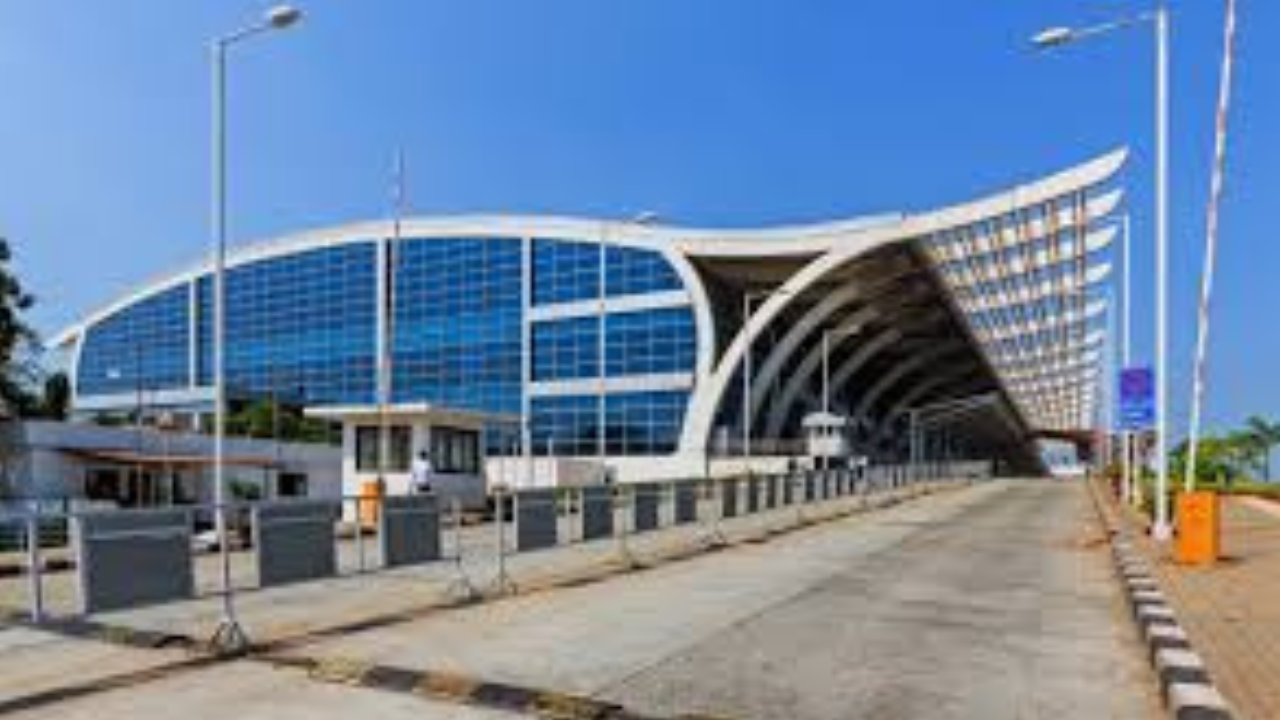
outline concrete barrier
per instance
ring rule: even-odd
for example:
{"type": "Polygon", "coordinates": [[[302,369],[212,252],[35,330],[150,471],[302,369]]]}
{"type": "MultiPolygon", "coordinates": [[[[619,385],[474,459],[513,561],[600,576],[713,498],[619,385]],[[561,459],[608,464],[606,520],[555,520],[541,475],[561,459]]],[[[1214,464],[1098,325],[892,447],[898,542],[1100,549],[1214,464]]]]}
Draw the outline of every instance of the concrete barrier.
{"type": "Polygon", "coordinates": [[[191,555],[191,518],[185,510],[116,510],[84,513],[74,517],[73,530],[81,612],[88,614],[189,598],[194,594],[193,570],[191,555]]]}
{"type": "Polygon", "coordinates": [[[259,585],[266,587],[334,576],[336,572],[335,524],[341,513],[340,503],[322,500],[292,500],[259,504],[253,507],[252,518],[254,545],[259,585]]]}
{"type": "Polygon", "coordinates": [[[637,533],[655,530],[660,526],[660,509],[662,497],[662,485],[655,483],[640,483],[632,486],[633,531],[637,533]]]}
{"type": "Polygon", "coordinates": [[[558,531],[557,527],[558,507],[556,490],[552,489],[523,490],[514,496],[515,508],[516,546],[518,551],[526,551],[554,547],[558,541],[558,531]]]}
{"type": "Polygon", "coordinates": [[[722,480],[720,485],[721,495],[721,517],[726,518],[732,518],[737,516],[739,507],[738,500],[740,482],[734,479],[722,480]]]}
{"type": "Polygon", "coordinates": [[[677,525],[693,523],[697,521],[697,505],[698,481],[682,481],[675,483],[673,493],[674,498],[673,517],[673,522],[677,525]]]}
{"type": "Polygon", "coordinates": [[[780,494],[779,486],[784,476],[774,475],[770,475],[765,478],[765,487],[764,508],[771,509],[777,507],[780,494]]]}
{"type": "Polygon", "coordinates": [[[432,562],[441,558],[441,531],[440,514],[437,497],[433,495],[416,495],[412,496],[392,496],[383,498],[379,521],[379,538],[381,542],[381,556],[384,567],[394,567],[432,562]]]}
{"type": "Polygon", "coordinates": [[[581,522],[582,540],[587,541],[610,537],[614,534],[614,487],[601,485],[581,488],[581,522]]]}
{"type": "Polygon", "coordinates": [[[751,476],[746,483],[746,493],[745,514],[753,514],[759,511],[760,507],[760,498],[761,480],[755,476],[751,476]]]}

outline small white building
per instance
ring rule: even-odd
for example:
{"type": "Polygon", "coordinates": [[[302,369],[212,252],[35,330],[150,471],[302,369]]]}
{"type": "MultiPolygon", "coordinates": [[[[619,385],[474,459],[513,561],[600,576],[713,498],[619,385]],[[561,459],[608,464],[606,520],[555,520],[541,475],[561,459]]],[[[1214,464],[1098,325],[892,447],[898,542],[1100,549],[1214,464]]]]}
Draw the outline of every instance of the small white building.
{"type": "Polygon", "coordinates": [[[851,444],[848,437],[849,422],[846,417],[827,412],[816,412],[808,415],[803,419],[803,426],[806,434],[808,454],[818,466],[829,466],[836,460],[841,460],[851,455],[851,444]]]}
{"type": "MultiPolygon", "coordinates": [[[[0,504],[39,502],[134,507],[212,502],[212,437],[204,434],[125,426],[107,427],[93,424],[31,420],[0,423],[0,504]]],[[[234,497],[270,499],[293,497],[338,497],[341,490],[341,449],[321,444],[229,437],[225,446],[226,477],[234,497]]]]}
{"type": "Polygon", "coordinates": [[[431,468],[430,479],[432,491],[447,502],[457,499],[468,509],[482,508],[487,502],[483,433],[486,424],[517,422],[514,418],[496,414],[449,409],[425,403],[408,404],[328,406],[307,408],[308,416],[342,423],[342,494],[349,497],[410,494],[413,490],[413,467],[415,459],[427,459],[431,468]],[[385,458],[379,442],[384,429],[386,439],[385,458]]]}

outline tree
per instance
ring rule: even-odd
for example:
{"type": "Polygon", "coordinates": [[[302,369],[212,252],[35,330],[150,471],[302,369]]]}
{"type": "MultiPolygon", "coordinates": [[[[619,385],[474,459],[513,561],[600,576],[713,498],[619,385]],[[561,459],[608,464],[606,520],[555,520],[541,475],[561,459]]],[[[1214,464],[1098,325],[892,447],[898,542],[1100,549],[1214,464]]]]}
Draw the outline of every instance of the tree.
{"type": "MultiPolygon", "coordinates": [[[[1231,441],[1225,438],[1213,435],[1206,435],[1199,439],[1197,450],[1196,477],[1197,482],[1221,481],[1228,484],[1239,475],[1238,454],[1231,441]]],[[[1188,460],[1188,443],[1185,439],[1175,447],[1170,454],[1171,473],[1173,477],[1184,477],[1188,460]]]]}
{"type": "Polygon", "coordinates": [[[1272,422],[1260,416],[1255,415],[1249,417],[1246,421],[1247,432],[1254,436],[1260,456],[1263,479],[1269,481],[1271,477],[1271,465],[1270,461],[1272,453],[1276,446],[1280,444],[1280,422],[1272,422]]]}
{"type": "Polygon", "coordinates": [[[283,402],[273,402],[269,399],[259,398],[232,408],[227,417],[226,428],[228,434],[263,439],[320,443],[331,443],[333,436],[330,426],[327,422],[304,415],[300,406],[283,402]]]}
{"type": "Polygon", "coordinates": [[[29,413],[37,402],[30,390],[35,375],[33,365],[25,358],[36,341],[36,335],[23,319],[22,315],[34,305],[34,298],[22,286],[11,267],[12,254],[7,240],[0,237],[0,404],[11,416],[21,416],[29,413]]]}
{"type": "Polygon", "coordinates": [[[41,417],[54,420],[66,420],[69,411],[71,400],[71,393],[70,382],[65,372],[58,371],[51,374],[45,378],[39,411],[41,417]]]}
{"type": "Polygon", "coordinates": [[[1251,467],[1255,467],[1260,454],[1260,448],[1256,436],[1247,430],[1233,430],[1221,439],[1221,451],[1226,461],[1232,468],[1232,477],[1248,475],[1251,467]]]}

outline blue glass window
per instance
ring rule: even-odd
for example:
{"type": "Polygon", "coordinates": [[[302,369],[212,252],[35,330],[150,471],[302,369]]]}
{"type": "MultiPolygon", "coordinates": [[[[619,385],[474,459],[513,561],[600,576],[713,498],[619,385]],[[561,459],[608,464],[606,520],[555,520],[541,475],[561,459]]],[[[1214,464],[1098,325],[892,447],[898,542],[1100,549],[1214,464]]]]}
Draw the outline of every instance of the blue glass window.
{"type": "Polygon", "coordinates": [[[606,317],[606,371],[609,376],[619,376],[690,371],[694,368],[696,352],[696,333],[691,308],[678,307],[613,314],[606,317]]]}
{"type": "Polygon", "coordinates": [[[533,305],[543,305],[595,298],[599,296],[600,255],[598,245],[593,243],[538,239],[533,242],[533,305]]]}
{"type": "MultiPolygon", "coordinates": [[[[543,305],[588,300],[599,296],[600,250],[596,243],[538,239],[533,243],[533,305],[543,305]]],[[[660,252],[626,247],[608,246],[605,252],[606,293],[611,297],[683,289],[683,282],[660,252]]]]}
{"type": "MultiPolygon", "coordinates": [[[[226,366],[228,397],[260,396],[274,392],[296,393],[309,403],[365,403],[374,401],[376,357],[376,246],[372,241],[319,249],[260,261],[233,268],[227,273],[226,366]]],[[[201,383],[211,383],[212,282],[207,275],[199,281],[199,362],[201,383]]]]}
{"type": "Polygon", "coordinates": [[[594,315],[561,320],[541,322],[534,325],[532,331],[533,359],[532,375],[535,381],[557,380],[596,377],[599,373],[599,320],[594,315]]]}
{"type": "Polygon", "coordinates": [[[682,290],[684,286],[680,278],[660,252],[624,247],[610,246],[606,253],[606,293],[611,296],[639,294],[662,291],[682,290]]]}
{"type": "Polygon", "coordinates": [[[181,284],[138,301],[90,327],[86,334],[78,367],[78,392],[86,395],[180,388],[189,384],[189,285],[181,284]]]}
{"type": "Polygon", "coordinates": [[[596,395],[575,395],[532,398],[530,419],[533,452],[542,455],[546,454],[576,456],[595,455],[598,448],[598,435],[599,409],[596,395]]]}
{"type": "MultiPolygon", "coordinates": [[[[612,394],[605,397],[605,423],[606,451],[612,455],[652,455],[669,454],[677,448],[688,398],[688,391],[656,391],[612,394]]],[[[531,425],[535,453],[574,456],[594,455],[597,451],[598,403],[595,395],[574,395],[536,398],[532,402],[531,425]]]]}
{"type": "Polygon", "coordinates": [[[612,455],[647,455],[668,454],[675,451],[678,445],[688,395],[687,391],[655,391],[617,394],[606,396],[606,451],[612,455]]]}
{"type": "Polygon", "coordinates": [[[522,241],[511,238],[426,238],[403,241],[396,254],[394,324],[393,397],[398,401],[425,401],[453,408],[518,414],[521,406],[522,355],[522,241]]]}

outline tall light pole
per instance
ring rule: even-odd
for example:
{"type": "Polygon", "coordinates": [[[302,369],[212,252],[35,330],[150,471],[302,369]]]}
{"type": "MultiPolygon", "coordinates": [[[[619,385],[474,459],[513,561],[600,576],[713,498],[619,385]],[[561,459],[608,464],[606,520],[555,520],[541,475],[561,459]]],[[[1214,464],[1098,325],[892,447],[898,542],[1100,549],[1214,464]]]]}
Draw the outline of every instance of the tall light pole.
{"type": "MultiPolygon", "coordinates": [[[[1122,280],[1121,297],[1123,308],[1121,335],[1121,368],[1128,368],[1131,363],[1131,334],[1132,322],[1131,287],[1131,215],[1127,212],[1121,217],[1122,247],[1122,280]]],[[[1131,503],[1135,502],[1137,495],[1137,484],[1133,473],[1134,445],[1129,429],[1121,427],[1120,437],[1123,456],[1122,469],[1122,485],[1125,501],[1131,503]]],[[[1113,392],[1118,391],[1116,377],[1107,378],[1113,392]]]]}
{"type": "Polygon", "coordinates": [[[1167,312],[1168,282],[1168,96],[1169,22],[1167,8],[1160,6],[1152,11],[1085,28],[1054,27],[1044,30],[1032,40],[1039,49],[1049,49],[1092,37],[1148,23],[1154,27],[1156,46],[1156,106],[1155,113],[1156,157],[1155,179],[1156,247],[1156,334],[1155,403],[1156,407],[1155,458],[1157,481],[1155,504],[1157,511],[1151,534],[1158,540],[1168,540],[1171,535],[1167,491],[1168,483],[1167,432],[1167,312]]]}
{"type": "Polygon", "coordinates": [[[751,306],[754,301],[771,297],[775,295],[787,295],[792,291],[780,289],[775,289],[754,291],[744,290],[741,309],[743,324],[743,330],[746,334],[746,345],[743,358],[742,389],[742,453],[745,469],[749,471],[752,439],[752,400],[753,386],[752,347],[754,340],[754,332],[752,323],[751,306]]]}
{"type": "Polygon", "coordinates": [[[212,357],[214,396],[214,492],[216,533],[222,558],[223,620],[214,638],[214,644],[225,650],[238,651],[244,648],[247,639],[235,618],[230,587],[230,559],[227,540],[225,462],[225,431],[226,399],[225,376],[225,278],[227,246],[227,83],[226,60],[229,50],[238,43],[268,32],[288,28],[301,19],[302,13],[294,7],[282,5],[270,8],[258,22],[214,39],[211,46],[213,98],[212,107],[212,216],[214,268],[212,357]]]}
{"type": "MultiPolygon", "coordinates": [[[[603,479],[606,467],[607,447],[606,423],[607,419],[606,397],[607,379],[606,365],[607,359],[606,325],[607,309],[607,248],[610,238],[611,223],[605,220],[601,226],[597,250],[597,368],[597,462],[603,479]]],[[[659,215],[651,211],[643,211],[626,220],[621,224],[635,227],[651,225],[659,220],[659,215]]]]}
{"type": "Polygon", "coordinates": [[[824,414],[830,414],[831,410],[830,383],[830,355],[831,339],[856,334],[861,331],[862,326],[852,326],[833,329],[828,328],[823,331],[821,348],[822,356],[822,410],[824,414]]]}

